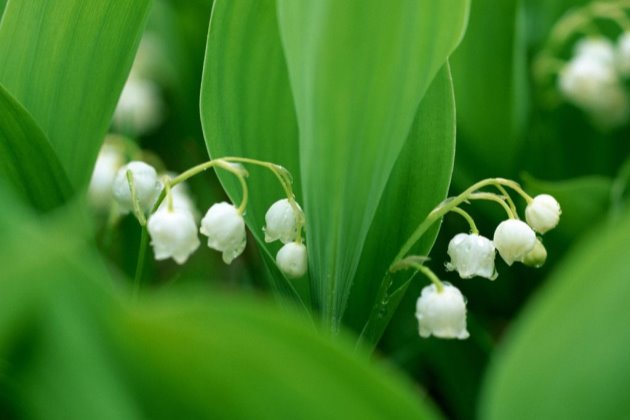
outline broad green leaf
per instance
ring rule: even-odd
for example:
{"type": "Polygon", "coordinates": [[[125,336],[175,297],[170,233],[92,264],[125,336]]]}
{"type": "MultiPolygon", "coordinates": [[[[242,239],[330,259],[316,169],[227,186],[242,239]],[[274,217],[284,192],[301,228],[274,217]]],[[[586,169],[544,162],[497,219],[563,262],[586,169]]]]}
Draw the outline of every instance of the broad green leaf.
{"type": "Polygon", "coordinates": [[[104,0],[92,2],[81,0],[33,0],[29,1],[9,0],[0,27],[0,82],[31,114],[48,137],[67,173],[73,186],[81,189],[87,185],[96,156],[110,122],[115,105],[130,68],[150,5],[150,0],[104,0]]]}
{"type": "Polygon", "coordinates": [[[72,192],[67,176],[48,140],[37,124],[29,114],[0,84],[0,177],[25,199],[30,204],[35,208],[41,211],[47,211],[59,206],[68,200],[72,192]]]}
{"type": "MultiPolygon", "coordinates": [[[[279,0],[278,17],[298,119],[300,138],[300,166],[308,235],[311,282],[314,301],[321,311],[324,322],[333,333],[340,324],[360,258],[363,246],[391,172],[407,138],[420,102],[430,83],[460,39],[466,22],[468,0],[447,2],[432,0],[395,2],[322,0],[305,2],[279,0]]],[[[419,156],[416,164],[421,167],[425,164],[424,156],[419,156]]]]}
{"type": "Polygon", "coordinates": [[[466,179],[462,189],[482,177],[502,175],[506,176],[513,173],[525,120],[528,102],[525,27],[521,0],[507,0],[498,2],[491,0],[477,0],[471,3],[470,18],[465,36],[450,60],[457,99],[458,144],[457,167],[463,166],[476,179],[466,179]]]}
{"type": "Polygon", "coordinates": [[[599,229],[584,238],[558,269],[547,279],[547,283],[516,322],[495,360],[488,374],[481,406],[482,419],[604,419],[625,418],[630,410],[630,401],[627,397],[627,391],[630,387],[630,365],[628,361],[628,349],[630,345],[629,315],[627,298],[630,294],[630,259],[628,255],[628,239],[630,235],[630,213],[626,213],[622,219],[613,224],[600,224],[599,229]]]}
{"type": "MultiPolygon", "coordinates": [[[[273,162],[285,167],[293,174],[296,193],[299,200],[298,132],[292,97],[290,91],[285,61],[279,37],[274,0],[260,0],[245,2],[219,0],[214,5],[208,38],[201,94],[201,116],[208,152],[213,158],[227,156],[240,156],[273,162]]],[[[275,176],[269,170],[246,165],[249,172],[250,199],[246,214],[246,221],[261,248],[272,274],[273,287],[296,298],[293,287],[276,268],[271,255],[278,245],[265,244],[262,228],[266,211],[272,203],[285,196],[275,176]]],[[[218,170],[218,176],[235,204],[241,201],[241,187],[234,175],[218,170]]]]}
{"type": "MultiPolygon", "coordinates": [[[[384,276],[400,248],[426,216],[446,195],[451,177],[455,148],[455,107],[452,83],[448,66],[443,66],[422,101],[407,140],[391,174],[368,235],[350,297],[345,322],[360,331],[365,327],[362,339],[371,344],[375,344],[391,317],[406,289],[406,285],[390,298],[384,308],[377,296],[384,276]],[[422,156],[422,166],[418,163],[422,156]]],[[[428,255],[438,230],[434,229],[424,236],[421,241],[411,252],[417,255],[428,255]]],[[[409,279],[409,273],[401,273],[400,278],[409,279]]],[[[396,284],[388,293],[392,293],[400,285],[396,284]]]]}

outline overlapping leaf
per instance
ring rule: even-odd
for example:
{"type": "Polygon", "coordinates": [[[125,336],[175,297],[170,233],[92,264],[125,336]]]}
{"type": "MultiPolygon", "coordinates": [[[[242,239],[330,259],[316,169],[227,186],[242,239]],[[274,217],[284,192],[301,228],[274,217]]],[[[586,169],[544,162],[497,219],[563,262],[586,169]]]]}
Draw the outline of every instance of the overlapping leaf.
{"type": "Polygon", "coordinates": [[[23,107],[0,85],[0,177],[25,199],[30,204],[35,208],[41,211],[47,211],[59,206],[68,200],[72,191],[66,174],[48,140],[37,124],[23,107]]]}
{"type": "Polygon", "coordinates": [[[92,2],[81,0],[39,0],[25,1],[13,0],[8,2],[0,27],[0,82],[31,114],[48,137],[67,172],[73,187],[86,187],[99,148],[110,122],[115,105],[131,65],[152,0],[107,0],[92,2]]]}
{"type": "MultiPolygon", "coordinates": [[[[313,295],[327,326],[333,331],[337,329],[345,309],[364,243],[392,169],[409,133],[419,104],[431,81],[461,37],[467,15],[468,1],[445,2],[428,0],[411,2],[349,1],[324,0],[309,2],[290,1],[278,1],[278,16],[300,130],[300,162],[305,210],[308,217],[309,253],[313,295]]],[[[415,163],[421,168],[427,163],[421,154],[415,163]]],[[[381,223],[395,223],[392,219],[381,223]]]]}

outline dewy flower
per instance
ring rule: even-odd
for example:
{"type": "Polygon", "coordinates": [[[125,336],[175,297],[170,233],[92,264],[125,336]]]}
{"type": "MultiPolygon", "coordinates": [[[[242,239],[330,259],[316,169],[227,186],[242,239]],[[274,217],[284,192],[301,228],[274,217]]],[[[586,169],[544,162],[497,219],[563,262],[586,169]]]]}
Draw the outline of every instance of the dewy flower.
{"type": "Polygon", "coordinates": [[[299,278],[306,274],[308,266],[307,265],[307,251],[305,245],[301,243],[289,242],[282,247],[277,254],[276,258],[276,262],[280,270],[289,278],[299,278]]]}
{"type": "MultiPolygon", "coordinates": [[[[264,228],[266,242],[272,242],[279,239],[282,243],[286,244],[295,240],[297,236],[297,223],[299,217],[288,199],[282,199],[277,201],[270,207],[265,216],[265,220],[266,224],[264,228]]],[[[302,211],[296,203],[297,210],[300,212],[302,211]]]]}
{"type": "Polygon", "coordinates": [[[619,38],[617,42],[616,55],[616,60],[617,68],[621,75],[625,77],[630,76],[630,32],[624,32],[619,38]]]}
{"type": "Polygon", "coordinates": [[[162,185],[158,179],[157,173],[153,167],[143,162],[137,161],[132,161],[119,169],[114,180],[113,187],[113,191],[114,197],[121,207],[121,211],[128,212],[133,209],[132,195],[127,176],[127,171],[131,172],[136,192],[136,196],[142,210],[149,211],[156,201],[162,189],[162,185]]]}
{"type": "Polygon", "coordinates": [[[229,264],[242,253],[246,245],[246,237],[245,224],[242,216],[234,206],[225,202],[221,202],[211,206],[202,220],[201,225],[200,232],[208,237],[208,246],[213,249],[222,252],[223,262],[229,264]]]}
{"type": "Polygon", "coordinates": [[[439,291],[435,284],[424,287],[416,304],[416,315],[419,325],[419,333],[421,337],[428,337],[432,335],[439,338],[450,338],[465,339],[470,336],[466,328],[466,303],[464,297],[457,288],[445,282],[441,291],[439,291]]]}
{"type": "Polygon", "coordinates": [[[527,223],[537,232],[542,234],[556,227],[559,221],[561,213],[561,209],[559,203],[553,196],[546,194],[536,195],[531,203],[530,202],[526,208],[525,213],[527,223]]]}
{"type": "Polygon", "coordinates": [[[536,243],[536,236],[533,230],[526,223],[519,220],[511,219],[502,222],[498,225],[494,233],[493,241],[496,248],[501,256],[509,266],[516,261],[521,262],[525,257],[534,247],[536,243]]]}
{"type": "Polygon", "coordinates": [[[467,234],[461,233],[452,238],[448,246],[448,253],[452,262],[445,264],[448,271],[456,270],[459,274],[461,278],[471,278],[475,276],[485,277],[493,281],[497,276],[494,263],[495,255],[495,247],[491,240],[477,234],[467,234]]]}
{"type": "Polygon", "coordinates": [[[89,199],[91,204],[98,208],[108,208],[112,203],[112,188],[115,177],[118,170],[124,163],[124,157],[119,147],[111,144],[106,140],[100,151],[93,171],[89,186],[88,193],[89,199]]]}
{"type": "Polygon", "coordinates": [[[188,211],[184,209],[173,207],[172,209],[164,208],[157,211],[149,218],[147,225],[148,231],[151,238],[151,245],[153,246],[156,260],[161,260],[172,258],[179,264],[183,264],[194,251],[199,247],[200,243],[197,232],[197,227],[193,215],[188,211]]]}

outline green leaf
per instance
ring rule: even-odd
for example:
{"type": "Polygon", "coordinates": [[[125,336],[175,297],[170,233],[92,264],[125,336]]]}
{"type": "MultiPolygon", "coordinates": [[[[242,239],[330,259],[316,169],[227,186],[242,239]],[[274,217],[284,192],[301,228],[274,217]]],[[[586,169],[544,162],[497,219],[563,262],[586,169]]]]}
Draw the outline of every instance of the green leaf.
{"type": "Polygon", "coordinates": [[[115,105],[130,68],[150,6],[150,0],[105,0],[89,3],[82,0],[39,1],[8,1],[0,28],[0,82],[31,114],[48,137],[67,173],[73,186],[81,189],[87,185],[98,151],[109,125],[115,105]]]}
{"type": "MultiPolygon", "coordinates": [[[[378,297],[384,276],[400,248],[431,210],[446,197],[451,175],[455,150],[455,105],[452,82],[447,64],[438,74],[421,103],[409,136],[395,165],[376,213],[364,247],[355,282],[348,304],[348,309],[344,323],[349,324],[360,331],[365,327],[362,339],[374,345],[382,333],[407,288],[402,286],[391,296],[385,308],[380,303],[384,296],[378,297]]],[[[438,231],[437,225],[411,250],[414,255],[428,255],[438,231]]],[[[409,273],[401,273],[400,278],[409,279],[409,273]]],[[[398,287],[396,283],[389,293],[398,287]]]]}
{"type": "Polygon", "coordinates": [[[630,235],[630,213],[626,213],[623,218],[614,224],[600,225],[599,229],[586,237],[548,280],[545,287],[528,306],[513,328],[496,358],[486,380],[481,418],[490,419],[526,418],[541,419],[599,418],[603,419],[624,418],[630,410],[630,401],[627,397],[627,391],[630,387],[630,366],[627,362],[630,345],[629,315],[627,298],[630,294],[630,262],[628,256],[628,239],[630,235]]]}
{"type": "MultiPolygon", "coordinates": [[[[274,0],[260,0],[245,2],[218,0],[214,6],[209,30],[201,93],[201,118],[208,152],[213,158],[227,156],[242,156],[276,163],[285,167],[293,174],[294,188],[299,202],[300,192],[300,182],[298,160],[298,132],[292,96],[290,91],[284,55],[279,37],[274,0]]],[[[269,170],[248,165],[250,198],[245,217],[247,223],[258,243],[271,271],[272,286],[286,295],[299,298],[293,287],[276,268],[272,253],[277,249],[264,242],[263,226],[266,210],[277,200],[283,198],[284,194],[275,176],[269,170]]],[[[242,195],[240,183],[232,174],[219,170],[218,176],[232,200],[239,203],[242,195]]]]}
{"type": "Polygon", "coordinates": [[[59,206],[67,201],[72,192],[67,176],[48,140],[37,124],[28,113],[0,84],[0,177],[35,208],[41,211],[47,211],[59,206]]]}
{"type": "Polygon", "coordinates": [[[461,44],[450,59],[457,98],[458,146],[457,166],[471,173],[471,179],[465,179],[466,186],[482,177],[501,175],[506,177],[515,170],[522,131],[525,123],[528,103],[525,27],[521,0],[510,0],[498,2],[491,0],[472,1],[469,24],[461,44]]]}
{"type": "MultiPolygon", "coordinates": [[[[460,39],[466,22],[468,1],[464,0],[447,3],[435,0],[404,2],[322,0],[309,2],[283,1],[278,2],[278,17],[300,129],[300,164],[307,226],[313,300],[320,309],[325,323],[333,332],[339,327],[366,238],[392,170],[407,138],[420,102],[430,83],[460,39]]],[[[420,156],[417,165],[422,166],[425,162],[420,156]]]]}

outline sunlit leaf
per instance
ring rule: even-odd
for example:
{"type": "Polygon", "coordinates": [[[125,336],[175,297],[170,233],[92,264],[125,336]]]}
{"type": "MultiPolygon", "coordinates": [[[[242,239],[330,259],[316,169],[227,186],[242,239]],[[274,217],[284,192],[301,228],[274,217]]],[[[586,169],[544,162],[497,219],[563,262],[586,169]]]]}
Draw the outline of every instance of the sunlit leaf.
{"type": "MultiPolygon", "coordinates": [[[[388,268],[401,247],[430,211],[445,198],[450,180],[455,150],[455,106],[449,69],[446,65],[438,74],[420,105],[413,126],[388,182],[368,235],[348,304],[347,323],[361,331],[369,318],[369,330],[363,331],[363,339],[373,344],[378,340],[407,288],[401,287],[396,294],[390,298],[385,310],[377,299],[377,294],[388,268]]],[[[428,255],[438,230],[434,229],[424,236],[419,244],[413,248],[412,255],[428,255]]],[[[401,273],[400,278],[409,279],[409,273],[401,273]]],[[[395,284],[389,294],[399,286],[395,284]]]]}
{"type": "Polygon", "coordinates": [[[431,81],[461,37],[467,15],[468,1],[446,2],[429,0],[408,2],[356,1],[323,0],[310,2],[289,1],[278,1],[278,17],[282,41],[285,49],[300,131],[300,164],[309,243],[309,252],[313,297],[322,314],[324,322],[333,332],[337,329],[346,306],[365,240],[394,165],[409,133],[419,104],[431,81]]]}

